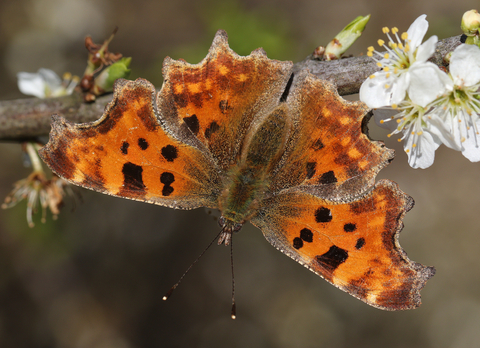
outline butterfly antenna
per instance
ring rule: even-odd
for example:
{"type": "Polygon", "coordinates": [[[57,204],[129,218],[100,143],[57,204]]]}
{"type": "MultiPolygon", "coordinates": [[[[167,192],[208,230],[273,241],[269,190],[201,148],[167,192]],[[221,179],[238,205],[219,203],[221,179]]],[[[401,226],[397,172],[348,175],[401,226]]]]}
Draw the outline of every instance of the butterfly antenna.
{"type": "Polygon", "coordinates": [[[220,235],[223,231],[223,228],[208,245],[194,261],[187,269],[177,282],[170,289],[163,297],[163,300],[167,300],[178,286],[186,275],[190,270],[199,260],[212,245],[219,237],[220,235]]]}
{"type": "Polygon", "coordinates": [[[230,241],[230,242],[231,249],[230,247],[231,254],[231,263],[232,283],[232,302],[231,317],[232,319],[236,319],[236,313],[235,294],[235,287],[234,272],[234,268],[233,249],[233,237],[230,241]]]}

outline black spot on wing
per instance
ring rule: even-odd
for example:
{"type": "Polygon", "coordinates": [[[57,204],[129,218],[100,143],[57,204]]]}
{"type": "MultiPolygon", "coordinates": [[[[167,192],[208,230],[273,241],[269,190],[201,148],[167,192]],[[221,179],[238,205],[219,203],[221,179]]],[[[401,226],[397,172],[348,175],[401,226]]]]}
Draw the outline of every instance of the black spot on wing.
{"type": "Polygon", "coordinates": [[[121,148],[120,149],[123,154],[126,155],[128,154],[129,143],[125,141],[122,144],[121,148]]]}
{"type": "Polygon", "coordinates": [[[173,162],[178,156],[178,151],[176,147],[172,145],[167,145],[161,149],[161,153],[164,158],[169,162],[173,162]]]}
{"type": "Polygon", "coordinates": [[[218,122],[212,121],[205,131],[205,137],[206,139],[210,139],[211,135],[215,132],[219,130],[220,127],[219,126],[217,123],[218,122]]]}
{"type": "Polygon", "coordinates": [[[311,230],[306,228],[303,228],[300,232],[300,238],[304,241],[310,243],[313,241],[313,234],[311,230]]]}
{"type": "Polygon", "coordinates": [[[143,176],[142,178],[143,169],[142,167],[134,164],[130,162],[128,162],[123,165],[122,171],[124,178],[124,185],[121,191],[145,191],[145,186],[143,182],[143,176]]]}
{"type": "Polygon", "coordinates": [[[294,238],[293,242],[293,246],[295,249],[299,249],[303,247],[303,240],[301,238],[297,237],[295,238],[294,238]]]}
{"type": "Polygon", "coordinates": [[[138,141],[138,146],[142,149],[140,150],[145,150],[147,149],[149,145],[145,138],[139,138],[138,141]]]}
{"type": "Polygon", "coordinates": [[[172,192],[173,194],[174,189],[171,185],[175,180],[174,174],[173,174],[169,172],[163,172],[160,177],[160,182],[165,185],[164,186],[162,189],[162,195],[165,196],[169,196],[172,192]]]}
{"type": "Polygon", "coordinates": [[[348,252],[345,250],[334,245],[326,252],[322,255],[317,255],[314,260],[320,267],[329,271],[332,272],[339,267],[339,265],[343,263],[347,260],[348,256],[348,252]]]}
{"type": "Polygon", "coordinates": [[[333,171],[330,171],[323,173],[321,177],[319,178],[318,183],[321,184],[329,184],[337,182],[337,179],[333,171]]]}
{"type": "Polygon", "coordinates": [[[357,228],[356,224],[352,223],[346,223],[344,226],[344,231],[347,232],[354,232],[357,228]]]}
{"type": "Polygon", "coordinates": [[[359,250],[365,245],[365,240],[363,237],[358,239],[357,240],[355,247],[358,251],[359,250]]]}
{"type": "Polygon", "coordinates": [[[167,185],[171,185],[175,180],[174,174],[173,174],[169,172],[163,172],[160,177],[160,179],[161,183],[167,185]]]}
{"type": "Polygon", "coordinates": [[[316,222],[321,223],[326,223],[331,221],[332,219],[332,215],[330,209],[323,207],[319,208],[315,211],[315,218],[316,222]]]}
{"type": "Polygon", "coordinates": [[[193,134],[197,135],[199,131],[200,128],[198,119],[196,115],[194,114],[191,116],[183,118],[183,120],[184,122],[191,131],[193,134]]]}

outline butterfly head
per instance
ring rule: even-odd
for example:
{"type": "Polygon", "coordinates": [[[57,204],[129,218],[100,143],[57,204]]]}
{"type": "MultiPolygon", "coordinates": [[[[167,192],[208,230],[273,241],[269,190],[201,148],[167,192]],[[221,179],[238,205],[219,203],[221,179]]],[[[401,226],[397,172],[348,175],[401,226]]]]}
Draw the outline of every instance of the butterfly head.
{"type": "Polygon", "coordinates": [[[227,219],[222,215],[219,219],[219,224],[222,228],[218,241],[218,245],[225,244],[223,245],[228,246],[230,244],[232,237],[233,233],[236,232],[240,231],[244,223],[245,222],[238,223],[227,219]]]}

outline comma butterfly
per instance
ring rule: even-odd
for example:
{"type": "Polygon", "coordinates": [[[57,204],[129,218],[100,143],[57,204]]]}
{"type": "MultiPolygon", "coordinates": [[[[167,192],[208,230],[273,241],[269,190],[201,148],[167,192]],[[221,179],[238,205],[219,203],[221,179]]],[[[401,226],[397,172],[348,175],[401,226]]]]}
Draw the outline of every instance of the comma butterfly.
{"type": "Polygon", "coordinates": [[[181,209],[204,207],[220,209],[222,230],[219,243],[229,244],[232,234],[248,221],[259,228],[274,247],[334,285],[368,304],[381,309],[394,310],[416,308],[420,303],[420,291],[436,270],[409,260],[397,241],[404,215],[413,205],[412,198],[403,193],[393,181],[381,180],[375,183],[375,175],[393,159],[394,154],[380,142],[370,140],[367,135],[368,108],[361,102],[348,102],[339,97],[335,87],[305,71],[292,75],[292,63],[268,59],[264,51],[258,48],[245,58],[230,50],[225,31],[218,31],[207,56],[198,64],[189,64],[182,60],[165,59],[163,71],[165,80],[157,96],[154,86],[143,78],[135,81],[117,80],[113,98],[99,121],[75,125],[55,115],[49,142],[41,151],[41,156],[54,172],[71,183],[106,194],[181,209]]]}

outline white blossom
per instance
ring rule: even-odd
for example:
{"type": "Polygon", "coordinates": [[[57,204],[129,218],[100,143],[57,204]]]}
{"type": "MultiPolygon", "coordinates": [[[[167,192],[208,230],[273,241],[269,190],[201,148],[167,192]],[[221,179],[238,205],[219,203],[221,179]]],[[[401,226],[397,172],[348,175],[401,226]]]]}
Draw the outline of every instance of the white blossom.
{"type": "Polygon", "coordinates": [[[473,45],[461,45],[454,50],[451,56],[450,65],[450,78],[447,85],[447,92],[435,102],[432,104],[433,108],[430,114],[436,114],[441,117],[447,129],[451,136],[451,141],[444,141],[445,145],[451,148],[462,152],[463,155],[472,162],[480,161],[480,94],[479,90],[480,86],[480,47],[473,45]]]}
{"type": "Polygon", "coordinates": [[[395,134],[402,134],[402,137],[397,140],[404,141],[404,150],[408,157],[408,163],[413,168],[426,168],[432,165],[434,161],[434,154],[436,150],[442,143],[442,138],[438,136],[438,132],[436,128],[438,121],[438,116],[426,116],[426,108],[412,102],[408,99],[401,102],[396,108],[397,113],[393,116],[380,109],[375,111],[375,119],[378,125],[391,130],[389,137],[395,134]]]}
{"type": "Polygon", "coordinates": [[[40,98],[56,97],[71,94],[79,81],[78,77],[72,75],[67,73],[64,76],[63,80],[52,70],[42,68],[36,73],[21,72],[17,74],[18,82],[18,87],[23,94],[30,95],[40,98]]]}
{"type": "Polygon", "coordinates": [[[377,43],[387,51],[382,53],[375,51],[373,47],[369,47],[367,55],[373,58],[382,69],[372,75],[362,85],[360,89],[360,99],[372,108],[388,106],[395,106],[405,99],[407,93],[412,102],[422,105],[432,101],[444,92],[443,81],[447,76],[434,64],[427,61],[434,52],[436,44],[438,40],[436,36],[432,36],[422,44],[423,39],[428,28],[428,23],[425,15],[421,15],[414,22],[407,31],[399,37],[397,28],[383,28],[383,32],[387,35],[389,41],[386,45],[382,39],[377,43]],[[425,81],[432,82],[427,89],[419,85],[416,76],[425,76],[425,81]],[[390,36],[390,31],[395,39],[390,36]]]}

